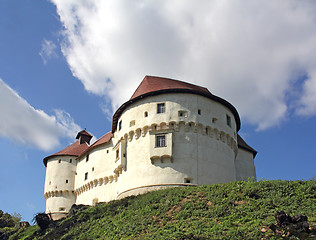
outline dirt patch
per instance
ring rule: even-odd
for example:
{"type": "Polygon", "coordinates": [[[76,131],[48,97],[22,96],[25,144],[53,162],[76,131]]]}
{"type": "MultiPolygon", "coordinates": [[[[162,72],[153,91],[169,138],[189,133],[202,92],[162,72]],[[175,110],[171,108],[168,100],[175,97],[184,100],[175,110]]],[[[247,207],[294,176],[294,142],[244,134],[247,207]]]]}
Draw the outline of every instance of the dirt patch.
{"type": "Polygon", "coordinates": [[[235,206],[242,205],[248,203],[248,201],[247,200],[244,200],[240,201],[235,201],[234,204],[235,206]]]}

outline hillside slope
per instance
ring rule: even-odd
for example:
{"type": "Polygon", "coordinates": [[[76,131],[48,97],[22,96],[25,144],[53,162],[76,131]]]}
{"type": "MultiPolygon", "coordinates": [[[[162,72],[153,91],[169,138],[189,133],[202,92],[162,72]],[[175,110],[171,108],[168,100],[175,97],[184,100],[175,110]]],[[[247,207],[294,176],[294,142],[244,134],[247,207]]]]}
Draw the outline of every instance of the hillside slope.
{"type": "Polygon", "coordinates": [[[112,202],[99,204],[94,207],[89,207],[53,224],[47,230],[41,231],[37,225],[19,231],[10,237],[11,240],[16,239],[151,239],[315,239],[316,221],[316,181],[281,181],[242,182],[236,182],[206,186],[167,189],[149,193],[112,202]],[[288,226],[277,227],[274,215],[278,211],[283,211],[291,215],[302,214],[308,216],[309,228],[308,233],[289,230],[288,226]]]}

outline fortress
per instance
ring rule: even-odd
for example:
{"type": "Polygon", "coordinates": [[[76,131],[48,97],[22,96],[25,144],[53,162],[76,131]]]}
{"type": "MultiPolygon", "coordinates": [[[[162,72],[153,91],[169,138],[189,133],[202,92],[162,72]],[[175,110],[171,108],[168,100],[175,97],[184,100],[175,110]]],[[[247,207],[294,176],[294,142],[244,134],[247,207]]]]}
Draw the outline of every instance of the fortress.
{"type": "Polygon", "coordinates": [[[254,159],[257,152],[247,144],[238,134],[241,125],[239,114],[232,104],[221,98],[212,94],[206,88],[183,82],[166,78],[146,76],[130,99],[119,107],[113,116],[112,130],[90,145],[91,136],[85,129],[78,133],[76,142],[60,151],[43,159],[46,170],[46,174],[44,196],[46,200],[46,213],[52,214],[53,219],[58,219],[66,215],[73,204],[82,204],[91,205],[101,202],[105,202],[158,189],[169,187],[221,183],[242,180],[252,177],[256,178],[254,159]]]}

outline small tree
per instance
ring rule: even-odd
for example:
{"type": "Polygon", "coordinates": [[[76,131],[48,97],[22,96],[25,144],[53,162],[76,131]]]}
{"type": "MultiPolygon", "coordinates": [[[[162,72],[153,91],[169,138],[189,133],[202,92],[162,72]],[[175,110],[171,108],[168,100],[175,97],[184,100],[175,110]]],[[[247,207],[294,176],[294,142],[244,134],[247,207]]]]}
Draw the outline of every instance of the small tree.
{"type": "Polygon", "coordinates": [[[17,213],[15,213],[12,215],[5,213],[1,210],[0,211],[0,228],[9,227],[14,227],[21,219],[21,215],[17,213]]]}

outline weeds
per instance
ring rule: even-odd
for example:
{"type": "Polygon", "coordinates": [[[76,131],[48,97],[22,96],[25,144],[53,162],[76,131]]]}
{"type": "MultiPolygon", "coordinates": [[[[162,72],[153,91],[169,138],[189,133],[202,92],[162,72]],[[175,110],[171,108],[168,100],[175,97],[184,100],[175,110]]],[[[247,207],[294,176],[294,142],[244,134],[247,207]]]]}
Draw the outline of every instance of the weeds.
{"type": "MultiPolygon", "coordinates": [[[[55,222],[56,228],[47,228],[45,236],[36,235],[36,231],[30,231],[28,237],[36,239],[260,239],[264,238],[271,239],[283,239],[271,230],[264,232],[259,230],[274,223],[274,214],[278,211],[284,211],[292,215],[303,214],[307,216],[309,221],[312,226],[316,225],[316,181],[313,179],[308,181],[262,181],[234,182],[225,184],[207,185],[196,187],[167,189],[149,193],[135,197],[130,197],[85,209],[61,221],[55,222]]],[[[25,232],[16,233],[16,237],[20,234],[25,237],[25,232]]]]}

